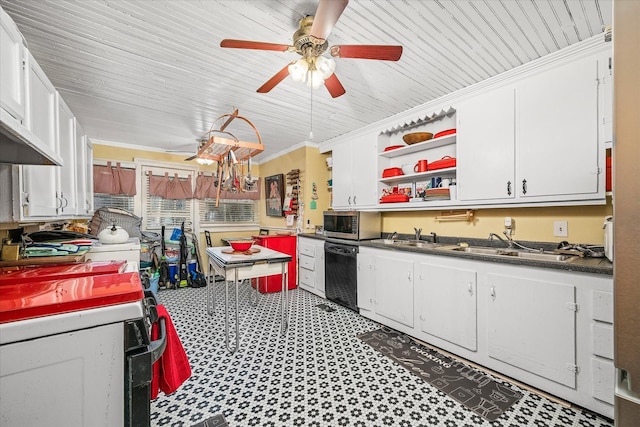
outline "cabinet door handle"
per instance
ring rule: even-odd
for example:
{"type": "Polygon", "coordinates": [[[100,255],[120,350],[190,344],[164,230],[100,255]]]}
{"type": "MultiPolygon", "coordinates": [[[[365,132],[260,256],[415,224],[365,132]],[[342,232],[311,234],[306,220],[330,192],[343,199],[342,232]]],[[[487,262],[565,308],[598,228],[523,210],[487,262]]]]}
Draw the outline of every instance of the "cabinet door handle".
{"type": "Polygon", "coordinates": [[[496,297],[495,288],[494,286],[491,286],[490,291],[490,295],[493,301],[495,301],[496,297]]]}
{"type": "Polygon", "coordinates": [[[473,287],[471,282],[469,282],[468,285],[468,292],[470,296],[473,296],[473,287]]]}
{"type": "Polygon", "coordinates": [[[356,205],[356,197],[354,194],[353,199],[353,204],[356,205]]]}
{"type": "Polygon", "coordinates": [[[351,196],[349,196],[348,199],[348,205],[351,205],[351,196]]]}
{"type": "Polygon", "coordinates": [[[408,280],[411,281],[411,272],[408,272],[408,280]]]}
{"type": "Polygon", "coordinates": [[[526,179],[523,179],[522,184],[522,190],[523,194],[526,194],[527,192],[527,183],[526,179]]]}
{"type": "Polygon", "coordinates": [[[511,181],[508,181],[507,184],[507,194],[509,197],[512,193],[511,186],[512,185],[511,181]]]}

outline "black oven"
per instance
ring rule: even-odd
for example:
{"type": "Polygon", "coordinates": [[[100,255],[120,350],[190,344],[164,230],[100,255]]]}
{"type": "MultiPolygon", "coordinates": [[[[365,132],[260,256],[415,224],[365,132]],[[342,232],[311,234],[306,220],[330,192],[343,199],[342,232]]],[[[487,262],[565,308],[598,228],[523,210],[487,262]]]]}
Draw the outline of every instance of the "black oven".
{"type": "Polygon", "coordinates": [[[152,366],[161,356],[166,346],[166,327],[164,318],[159,318],[156,307],[159,303],[151,290],[145,289],[144,305],[145,309],[145,317],[124,322],[125,358],[124,381],[125,415],[125,427],[150,426],[150,410],[152,371],[152,366]],[[150,337],[150,327],[158,321],[159,331],[159,339],[151,341],[150,337]]]}
{"type": "Polygon", "coordinates": [[[326,241],[324,246],[325,254],[325,292],[326,298],[352,310],[359,312],[357,304],[357,262],[358,246],[345,244],[336,242],[326,241]]]}

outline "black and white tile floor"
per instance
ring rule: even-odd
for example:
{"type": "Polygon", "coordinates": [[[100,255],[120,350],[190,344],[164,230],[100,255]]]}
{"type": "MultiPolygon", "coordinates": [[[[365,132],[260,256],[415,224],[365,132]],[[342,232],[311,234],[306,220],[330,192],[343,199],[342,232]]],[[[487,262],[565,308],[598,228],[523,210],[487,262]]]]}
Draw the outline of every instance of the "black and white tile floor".
{"type": "MultiPolygon", "coordinates": [[[[523,390],[524,397],[494,422],[486,421],[359,340],[356,336],[369,330],[378,329],[380,325],[357,314],[300,289],[290,291],[290,314],[289,329],[285,337],[280,336],[279,307],[279,293],[260,295],[258,307],[250,306],[247,293],[250,287],[243,285],[240,296],[240,350],[234,354],[227,353],[224,343],[224,307],[219,297],[213,317],[206,315],[205,288],[190,288],[160,291],[159,298],[169,311],[192,366],[192,376],[178,391],[168,396],[161,394],[151,405],[151,426],[191,426],[221,412],[231,427],[252,426],[440,426],[451,427],[466,426],[552,427],[559,426],[594,427],[614,426],[611,421],[584,410],[565,408],[536,394],[523,390]],[[326,312],[316,306],[322,303],[335,307],[336,311],[326,312]]],[[[216,296],[223,295],[222,284],[217,284],[216,296]]]]}

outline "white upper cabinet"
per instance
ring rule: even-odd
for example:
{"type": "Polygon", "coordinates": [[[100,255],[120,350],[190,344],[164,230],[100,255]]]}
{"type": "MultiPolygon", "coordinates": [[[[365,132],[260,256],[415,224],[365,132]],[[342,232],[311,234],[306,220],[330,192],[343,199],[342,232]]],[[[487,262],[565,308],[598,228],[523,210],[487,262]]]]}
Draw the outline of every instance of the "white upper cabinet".
{"type": "Polygon", "coordinates": [[[525,79],[517,85],[516,98],[517,184],[520,197],[529,198],[544,196],[560,196],[578,199],[599,192],[599,174],[605,172],[599,160],[600,153],[598,141],[598,64],[594,56],[582,59],[571,61],[561,66],[525,79]]]}
{"type": "Polygon", "coordinates": [[[55,154],[61,166],[26,164],[14,168],[13,185],[14,221],[34,221],[92,215],[93,211],[92,145],[87,139],[82,128],[71,111],[31,54],[27,56],[26,97],[24,127],[41,145],[55,154]]]}
{"type": "MultiPolygon", "coordinates": [[[[33,57],[29,54],[28,62],[27,91],[27,108],[26,125],[40,140],[46,146],[59,155],[58,134],[57,95],[56,90],[33,57]]],[[[18,198],[14,198],[14,204],[18,199],[20,202],[18,220],[57,216],[63,204],[58,191],[59,173],[59,167],[49,166],[30,166],[22,165],[21,169],[19,190],[20,194],[18,198]]]]}
{"type": "Polygon", "coordinates": [[[520,79],[513,83],[487,91],[462,101],[458,107],[459,122],[458,137],[458,191],[460,200],[469,203],[487,204],[506,203],[560,203],[576,201],[604,200],[604,147],[599,124],[602,120],[598,69],[604,56],[595,54],[566,62],[520,79]]]}
{"type": "Polygon", "coordinates": [[[77,178],[77,202],[78,206],[77,215],[89,215],[93,214],[93,173],[92,169],[93,161],[93,148],[92,144],[84,132],[84,130],[78,121],[75,121],[76,139],[76,145],[77,149],[75,158],[76,162],[77,178]]]}
{"type": "Polygon", "coordinates": [[[59,197],[61,201],[60,214],[69,215],[73,215],[78,213],[78,176],[82,173],[76,166],[76,156],[80,154],[76,142],[75,117],[62,98],[58,94],[58,113],[59,123],[58,127],[59,137],[59,152],[63,159],[64,165],[60,167],[59,186],[58,184],[59,197]]]}
{"type": "Polygon", "coordinates": [[[23,122],[25,115],[25,49],[22,38],[15,24],[6,12],[0,8],[0,105],[4,109],[19,122],[23,122]]]}
{"type": "Polygon", "coordinates": [[[514,199],[515,195],[515,112],[514,108],[515,90],[512,85],[495,90],[489,91],[467,100],[460,104],[457,109],[459,118],[457,131],[458,163],[458,198],[463,201],[514,199]]]}
{"type": "Polygon", "coordinates": [[[370,132],[346,140],[337,144],[333,148],[332,153],[333,163],[332,172],[333,198],[332,205],[334,209],[355,209],[373,206],[377,203],[377,186],[376,179],[377,169],[376,136],[370,132]]]}

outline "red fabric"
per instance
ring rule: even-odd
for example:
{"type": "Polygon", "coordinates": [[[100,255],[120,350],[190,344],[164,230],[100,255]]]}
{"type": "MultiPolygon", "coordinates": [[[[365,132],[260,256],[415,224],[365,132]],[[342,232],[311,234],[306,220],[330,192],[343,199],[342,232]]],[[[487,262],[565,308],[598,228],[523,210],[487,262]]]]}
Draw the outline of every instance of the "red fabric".
{"type": "MultiPolygon", "coordinates": [[[[158,314],[160,319],[165,319],[167,345],[161,357],[153,364],[153,372],[151,388],[151,398],[154,399],[158,396],[159,390],[163,391],[167,395],[176,391],[191,375],[192,371],[185,351],[174,327],[169,314],[164,306],[160,304],[157,307],[158,314]]],[[[154,341],[159,338],[159,329],[158,322],[153,324],[151,334],[154,341]]]]}

